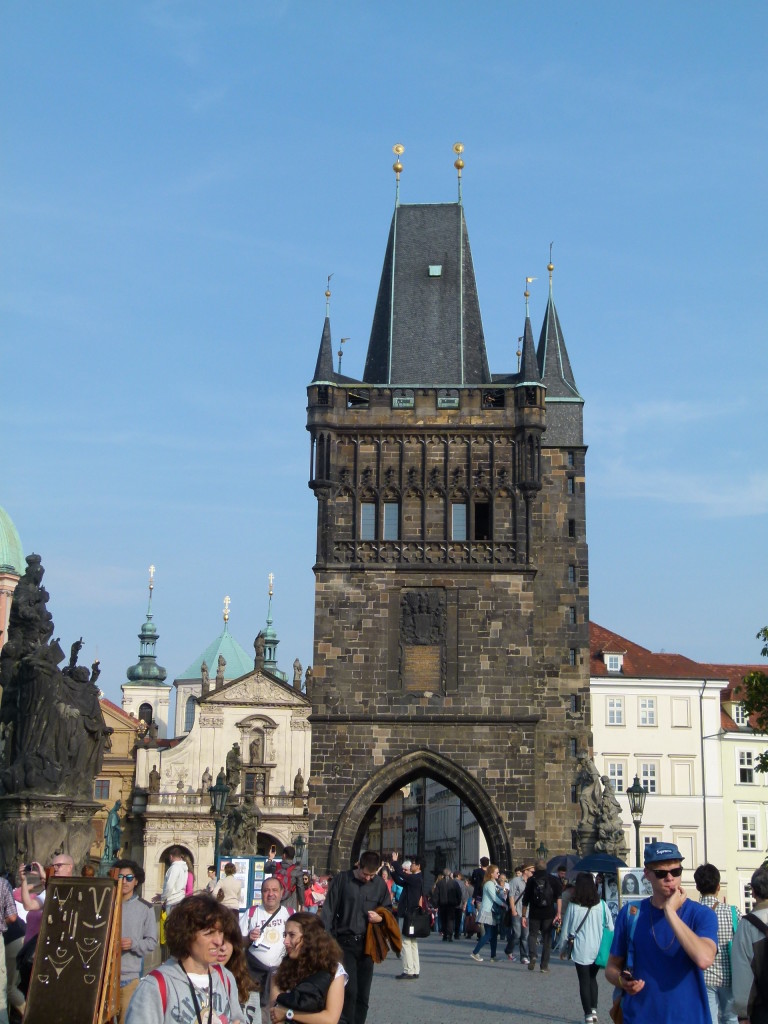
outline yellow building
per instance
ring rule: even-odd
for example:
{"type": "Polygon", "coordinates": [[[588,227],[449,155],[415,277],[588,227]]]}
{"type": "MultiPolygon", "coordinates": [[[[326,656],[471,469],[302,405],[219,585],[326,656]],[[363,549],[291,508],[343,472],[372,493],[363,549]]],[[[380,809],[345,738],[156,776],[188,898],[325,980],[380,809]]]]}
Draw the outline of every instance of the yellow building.
{"type": "Polygon", "coordinates": [[[134,748],[140,723],[108,699],[102,698],[100,702],[106,725],[112,729],[111,749],[105,753],[102,769],[94,781],[93,797],[101,806],[93,820],[94,839],[90,851],[90,860],[98,862],[104,852],[104,832],[106,820],[111,808],[119,801],[121,806],[119,812],[123,833],[123,847],[126,833],[125,815],[130,805],[134,786],[135,770],[134,748]]]}

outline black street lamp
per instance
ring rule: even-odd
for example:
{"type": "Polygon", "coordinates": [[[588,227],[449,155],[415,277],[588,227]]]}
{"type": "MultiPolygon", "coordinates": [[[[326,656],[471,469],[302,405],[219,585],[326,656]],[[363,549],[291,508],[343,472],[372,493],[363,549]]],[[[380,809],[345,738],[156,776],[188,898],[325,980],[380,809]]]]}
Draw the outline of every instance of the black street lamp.
{"type": "Polygon", "coordinates": [[[227,785],[225,772],[223,766],[217,777],[216,784],[210,787],[209,792],[211,804],[211,813],[214,817],[215,825],[215,835],[214,864],[218,867],[221,823],[223,819],[230,789],[227,785]]]}
{"type": "Polygon", "coordinates": [[[632,786],[628,787],[626,791],[629,802],[630,813],[635,825],[636,835],[636,866],[641,868],[640,845],[640,825],[642,820],[647,791],[640,783],[637,775],[635,775],[632,786]]]}
{"type": "Polygon", "coordinates": [[[298,835],[295,840],[295,846],[297,854],[298,863],[304,868],[304,862],[303,860],[306,842],[302,835],[298,835]]]}
{"type": "Polygon", "coordinates": [[[538,860],[546,861],[548,856],[549,851],[542,839],[536,852],[538,860]]]}

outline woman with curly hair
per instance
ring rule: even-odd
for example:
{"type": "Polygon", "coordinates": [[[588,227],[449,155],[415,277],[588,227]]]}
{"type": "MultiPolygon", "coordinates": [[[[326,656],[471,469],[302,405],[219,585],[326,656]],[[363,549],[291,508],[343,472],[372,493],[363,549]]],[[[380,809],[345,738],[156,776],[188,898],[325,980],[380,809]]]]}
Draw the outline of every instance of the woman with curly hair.
{"type": "Polygon", "coordinates": [[[229,971],[218,963],[219,952],[223,943],[223,929],[233,915],[216,900],[206,894],[197,894],[182,899],[169,914],[166,926],[166,941],[172,958],[144,977],[135,992],[128,1007],[126,1024],[221,1024],[243,1024],[245,1018],[238,999],[237,981],[229,971]]]}
{"type": "Polygon", "coordinates": [[[270,998],[270,1021],[275,1024],[285,1021],[294,1021],[298,1024],[346,1024],[342,1015],[347,974],[343,966],[343,953],[335,940],[326,932],[321,920],[317,916],[306,913],[297,913],[286,922],[284,942],[287,954],[273,977],[270,998]]]}
{"type": "Polygon", "coordinates": [[[259,1020],[260,1011],[259,986],[254,982],[248,969],[243,944],[243,939],[237,919],[233,915],[224,917],[222,924],[223,941],[218,954],[218,963],[227,969],[233,976],[237,985],[237,993],[247,1019],[259,1020]],[[254,1008],[249,1016],[250,1006],[254,1008]]]}

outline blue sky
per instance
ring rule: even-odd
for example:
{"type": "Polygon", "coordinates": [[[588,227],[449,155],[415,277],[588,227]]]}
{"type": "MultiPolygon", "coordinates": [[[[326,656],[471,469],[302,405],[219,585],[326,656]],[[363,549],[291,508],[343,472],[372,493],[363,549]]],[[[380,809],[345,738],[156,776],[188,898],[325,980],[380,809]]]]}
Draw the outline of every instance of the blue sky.
{"type": "Polygon", "coordinates": [[[25,548],[42,553],[57,632],[67,644],[82,633],[85,658],[101,657],[106,695],[118,700],[126,667],[137,660],[148,564],[158,566],[154,606],[160,662],[177,676],[220,630],[223,596],[232,596],[231,631],[247,649],[265,620],[268,571],[276,573],[274,613],[282,667],[311,660],[315,502],[309,490],[305,400],[322,328],[326,274],[332,273],[333,342],[346,335],[344,371],[361,375],[393,202],[392,144],[404,143],[403,202],[452,202],[457,192],[451,144],[465,143],[464,198],[491,369],[510,371],[523,321],[523,280],[533,274],[531,312],[536,334],[544,312],[549,243],[554,241],[555,297],[585,411],[592,619],[644,645],[712,661],[757,661],[756,630],[768,621],[765,593],[768,496],[766,387],[768,14],[763,4],[456,3],[379,4],[115,2],[27,3],[4,3],[0,35],[2,404],[1,503],[15,520],[25,548]]]}

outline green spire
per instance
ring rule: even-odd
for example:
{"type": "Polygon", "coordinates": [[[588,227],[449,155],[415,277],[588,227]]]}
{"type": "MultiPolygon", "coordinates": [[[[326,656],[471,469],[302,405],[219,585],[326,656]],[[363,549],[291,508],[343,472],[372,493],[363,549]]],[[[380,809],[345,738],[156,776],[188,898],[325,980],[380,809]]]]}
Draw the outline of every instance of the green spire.
{"type": "Polygon", "coordinates": [[[155,649],[159,635],[152,619],[151,605],[154,582],[155,566],[151,565],[149,569],[149,595],[147,617],[138,636],[140,643],[140,649],[139,662],[127,669],[127,677],[130,683],[138,685],[155,685],[163,683],[167,675],[167,670],[163,667],[158,665],[155,649]]]}
{"type": "Polygon", "coordinates": [[[264,667],[268,670],[274,673],[277,669],[276,651],[279,641],[276,632],[273,627],[272,609],[272,605],[274,574],[270,572],[268,576],[269,585],[268,592],[268,610],[267,614],[266,627],[263,632],[264,646],[264,667]]]}

